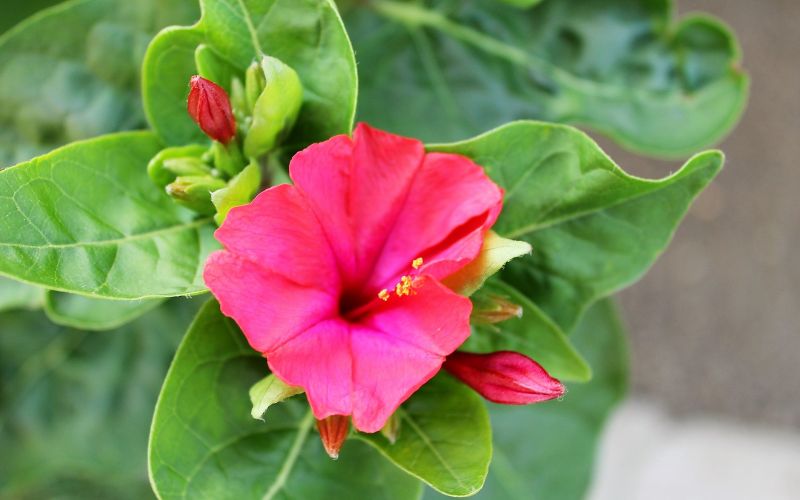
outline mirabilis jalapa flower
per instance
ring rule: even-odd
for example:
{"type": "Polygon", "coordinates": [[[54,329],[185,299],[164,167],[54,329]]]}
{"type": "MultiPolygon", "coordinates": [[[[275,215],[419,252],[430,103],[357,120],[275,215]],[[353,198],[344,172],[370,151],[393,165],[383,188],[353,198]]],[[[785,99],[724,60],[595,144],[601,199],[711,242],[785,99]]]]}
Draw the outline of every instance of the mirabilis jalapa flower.
{"type": "MultiPolygon", "coordinates": [[[[474,162],[460,155],[425,152],[422,143],[359,124],[352,137],[342,135],[313,145],[293,156],[289,174],[295,185],[279,185],[260,193],[251,204],[234,208],[215,235],[226,249],[210,255],[203,277],[225,313],[238,323],[253,348],[264,354],[274,375],[289,385],[303,388],[317,420],[339,415],[350,416],[356,429],[370,433],[380,430],[400,404],[437,373],[444,362],[470,335],[471,300],[444,286],[443,281],[477,258],[487,233],[501,212],[503,193],[474,162]]],[[[532,400],[537,401],[562,395],[563,387],[539,367],[532,375],[548,379],[540,385],[513,384],[514,377],[530,365],[515,363],[516,372],[504,378],[494,374],[488,391],[545,391],[532,400]],[[514,386],[504,390],[503,380],[514,386]]],[[[468,371],[457,369],[471,360],[460,357],[451,370],[457,376],[468,371]]],[[[481,393],[473,370],[465,381],[481,393]]],[[[504,364],[495,362],[486,366],[501,370],[504,364]]]]}

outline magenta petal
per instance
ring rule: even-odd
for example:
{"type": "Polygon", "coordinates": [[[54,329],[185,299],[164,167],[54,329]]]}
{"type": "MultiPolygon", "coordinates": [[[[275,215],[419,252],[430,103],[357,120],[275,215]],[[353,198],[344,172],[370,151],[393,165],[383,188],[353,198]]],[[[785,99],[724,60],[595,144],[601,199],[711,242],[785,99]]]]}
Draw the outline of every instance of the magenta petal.
{"type": "Polygon", "coordinates": [[[226,251],[217,251],[208,258],[204,273],[205,282],[219,302],[223,313],[235,319],[253,348],[262,353],[267,353],[324,319],[334,317],[337,312],[336,294],[308,287],[290,280],[282,275],[275,273],[252,261],[226,251]]]}
{"type": "Polygon", "coordinates": [[[315,417],[319,420],[335,415],[351,415],[353,406],[353,360],[350,335],[350,325],[338,318],[320,322],[267,354],[268,364],[275,375],[287,384],[304,388],[315,417]]]}
{"type": "Polygon", "coordinates": [[[553,399],[563,395],[565,388],[559,381],[552,377],[535,361],[519,353],[510,351],[499,351],[494,353],[482,354],[455,352],[449,356],[444,366],[446,370],[479,393],[488,400],[496,403],[518,405],[529,404],[553,399]]]}
{"type": "Polygon", "coordinates": [[[216,231],[215,236],[230,252],[246,258],[273,272],[284,275],[293,281],[321,289],[335,289],[339,287],[339,274],[336,261],[326,237],[308,202],[294,186],[280,185],[262,192],[250,204],[234,208],[230,211],[224,224],[216,231]]]}

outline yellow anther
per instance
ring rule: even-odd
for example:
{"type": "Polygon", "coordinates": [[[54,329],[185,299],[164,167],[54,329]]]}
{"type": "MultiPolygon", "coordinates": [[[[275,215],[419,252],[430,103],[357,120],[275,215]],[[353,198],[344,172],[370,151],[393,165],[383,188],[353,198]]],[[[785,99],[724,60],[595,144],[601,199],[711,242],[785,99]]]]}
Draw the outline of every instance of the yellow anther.
{"type": "Polygon", "coordinates": [[[423,262],[423,260],[420,256],[412,261],[412,266],[414,269],[418,269],[422,266],[423,262]]]}
{"type": "Polygon", "coordinates": [[[387,302],[390,296],[389,293],[387,289],[383,289],[378,293],[378,297],[382,300],[387,302]]]}
{"type": "Polygon", "coordinates": [[[407,295],[411,295],[412,289],[412,279],[408,276],[402,276],[400,282],[396,285],[395,290],[396,295],[399,296],[407,295]]]}

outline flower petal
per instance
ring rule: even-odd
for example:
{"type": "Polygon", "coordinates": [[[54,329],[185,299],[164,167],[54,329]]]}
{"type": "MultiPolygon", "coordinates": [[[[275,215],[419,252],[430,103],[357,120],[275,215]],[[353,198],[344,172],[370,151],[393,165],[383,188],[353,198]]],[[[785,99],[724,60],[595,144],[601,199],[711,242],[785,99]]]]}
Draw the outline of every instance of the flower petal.
{"type": "Polygon", "coordinates": [[[251,346],[259,352],[267,353],[298,335],[317,323],[338,313],[338,302],[335,294],[299,284],[248,259],[226,251],[217,251],[208,258],[204,273],[205,282],[219,301],[223,314],[233,318],[243,331],[251,346]]]}
{"type": "Polygon", "coordinates": [[[315,417],[320,420],[333,415],[348,415],[352,414],[353,385],[350,325],[340,319],[331,319],[319,323],[270,352],[266,353],[270,369],[287,384],[304,388],[315,417]]]}
{"type": "Polygon", "coordinates": [[[466,340],[470,333],[469,318],[472,304],[469,300],[454,293],[433,279],[422,277],[415,279],[414,294],[400,297],[393,296],[381,307],[374,309],[371,315],[352,327],[353,377],[354,388],[353,409],[353,424],[363,432],[377,432],[402,402],[438,372],[444,359],[466,340]]]}
{"type": "Polygon", "coordinates": [[[336,262],[325,234],[304,196],[294,186],[280,185],[262,192],[249,204],[232,209],[223,225],[215,233],[215,237],[231,252],[246,258],[275,273],[280,274],[298,283],[321,289],[334,289],[339,287],[340,278],[336,262]]]}

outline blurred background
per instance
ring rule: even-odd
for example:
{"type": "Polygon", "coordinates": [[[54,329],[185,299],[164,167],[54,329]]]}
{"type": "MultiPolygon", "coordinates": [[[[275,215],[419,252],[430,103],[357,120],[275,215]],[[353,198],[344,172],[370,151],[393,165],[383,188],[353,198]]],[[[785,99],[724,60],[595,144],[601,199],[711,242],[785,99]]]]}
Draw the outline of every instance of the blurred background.
{"type": "MultiPolygon", "coordinates": [[[[800,268],[795,251],[800,245],[800,171],[796,162],[800,156],[800,69],[798,65],[800,4],[793,0],[678,0],[680,14],[700,10],[718,16],[731,25],[742,44],[745,67],[752,77],[750,101],[741,123],[719,147],[728,155],[725,170],[698,200],[676,234],[673,243],[642,281],[620,294],[632,354],[632,399],[617,413],[606,436],[594,499],[725,498],[798,498],[800,483],[800,334],[797,318],[800,301],[800,268]]],[[[648,177],[660,177],[679,165],[635,157],[602,140],[607,152],[629,171],[648,177]]]]}

